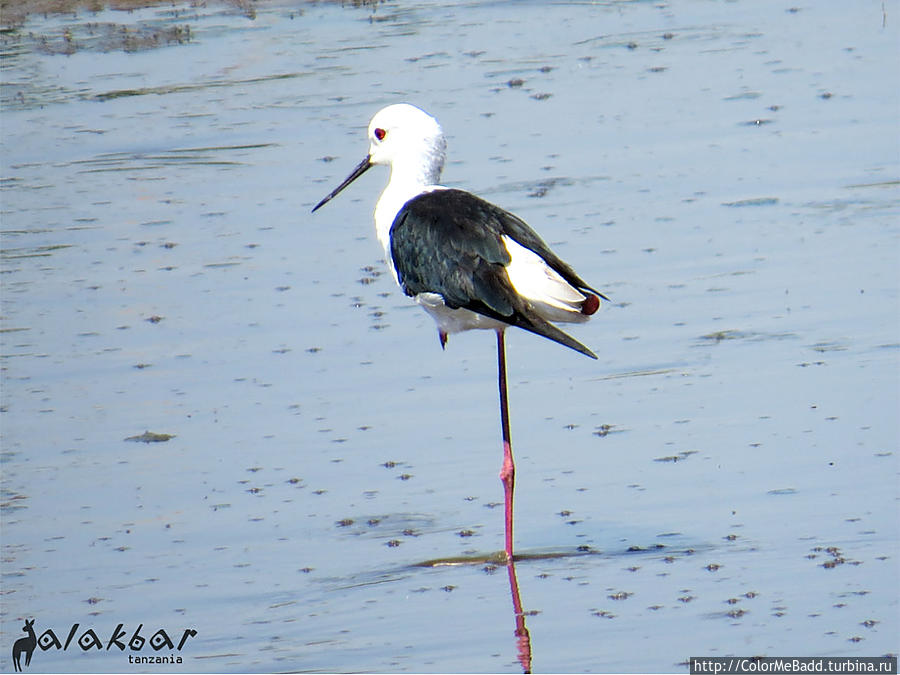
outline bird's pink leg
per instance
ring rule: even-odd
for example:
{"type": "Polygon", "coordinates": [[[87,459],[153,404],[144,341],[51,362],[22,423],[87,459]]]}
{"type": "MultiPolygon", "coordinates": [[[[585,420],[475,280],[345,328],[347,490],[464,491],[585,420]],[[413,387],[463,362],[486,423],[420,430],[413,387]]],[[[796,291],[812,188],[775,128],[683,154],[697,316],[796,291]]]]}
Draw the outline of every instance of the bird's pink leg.
{"type": "Polygon", "coordinates": [[[500,478],[504,486],[505,506],[505,551],[508,563],[513,561],[513,502],[515,471],[510,438],[510,431],[506,371],[505,340],[504,329],[499,329],[497,333],[498,361],[498,373],[501,420],[503,443],[503,462],[500,474],[500,478]]]}

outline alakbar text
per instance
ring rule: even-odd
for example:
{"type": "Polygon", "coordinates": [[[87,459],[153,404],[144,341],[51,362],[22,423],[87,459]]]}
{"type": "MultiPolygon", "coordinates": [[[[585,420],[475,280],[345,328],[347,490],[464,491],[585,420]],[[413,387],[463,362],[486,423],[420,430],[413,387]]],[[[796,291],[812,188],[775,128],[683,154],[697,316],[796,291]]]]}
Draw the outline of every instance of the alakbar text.
{"type": "Polygon", "coordinates": [[[180,651],[188,640],[197,635],[197,630],[190,628],[186,629],[179,635],[177,645],[165,629],[161,628],[151,634],[148,640],[142,633],[144,625],[140,623],[132,633],[123,629],[125,624],[119,623],[110,635],[109,639],[104,642],[92,628],[85,629],[75,641],[74,637],[79,633],[80,624],[75,623],[68,632],[63,643],[55,632],[49,628],[43,632],[37,640],[37,645],[44,651],[54,649],[66,651],[73,642],[85,652],[92,649],[103,650],[110,650],[115,647],[122,651],[129,649],[133,651],[140,651],[148,644],[155,652],[164,649],[180,651]]]}

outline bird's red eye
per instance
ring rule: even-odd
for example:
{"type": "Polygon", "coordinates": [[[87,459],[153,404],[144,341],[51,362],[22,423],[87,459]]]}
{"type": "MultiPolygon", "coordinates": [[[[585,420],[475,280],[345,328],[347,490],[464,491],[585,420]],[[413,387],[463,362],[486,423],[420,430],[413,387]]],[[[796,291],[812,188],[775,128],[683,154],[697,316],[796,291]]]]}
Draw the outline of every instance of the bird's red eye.
{"type": "Polygon", "coordinates": [[[381,141],[385,138],[387,131],[381,128],[376,128],[373,133],[377,140],[381,141]]]}

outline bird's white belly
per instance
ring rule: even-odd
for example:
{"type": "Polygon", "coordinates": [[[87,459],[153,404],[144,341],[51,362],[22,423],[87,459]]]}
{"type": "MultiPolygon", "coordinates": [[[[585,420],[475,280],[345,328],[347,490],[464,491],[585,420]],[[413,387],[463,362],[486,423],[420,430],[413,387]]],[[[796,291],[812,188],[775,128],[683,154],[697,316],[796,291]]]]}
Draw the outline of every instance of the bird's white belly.
{"type": "Polygon", "coordinates": [[[485,316],[464,308],[453,309],[445,305],[442,295],[435,293],[427,292],[416,295],[414,299],[420,305],[430,314],[437,324],[439,331],[448,334],[456,333],[468,330],[477,329],[495,330],[505,328],[508,324],[485,316]]]}

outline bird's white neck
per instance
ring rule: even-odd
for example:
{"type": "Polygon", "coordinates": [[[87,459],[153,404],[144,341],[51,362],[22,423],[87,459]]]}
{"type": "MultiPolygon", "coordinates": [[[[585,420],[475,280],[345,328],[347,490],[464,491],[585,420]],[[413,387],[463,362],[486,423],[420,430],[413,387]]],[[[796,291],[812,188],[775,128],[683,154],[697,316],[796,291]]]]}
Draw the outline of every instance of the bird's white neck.
{"type": "Polygon", "coordinates": [[[396,161],[392,163],[390,181],[376,204],[374,216],[377,237],[385,252],[385,259],[392,268],[390,254],[390,230],[397,213],[411,199],[419,194],[441,188],[438,184],[443,164],[443,157],[436,158],[427,155],[408,159],[410,161],[396,161]]]}

